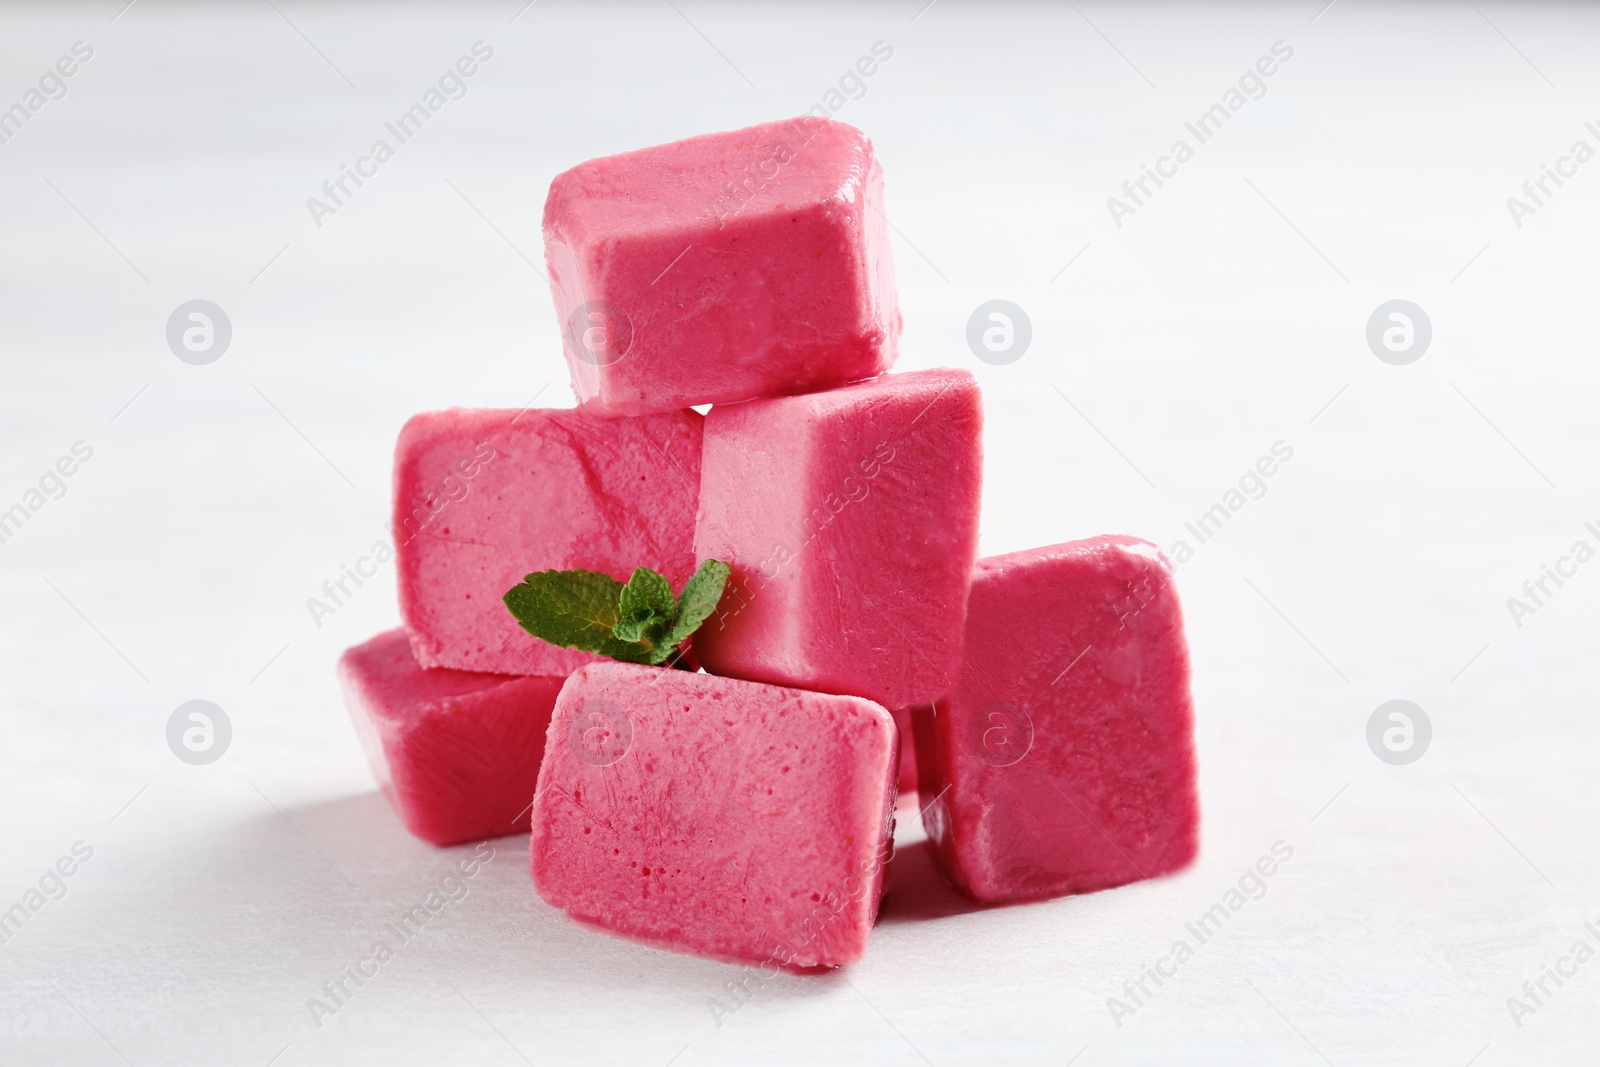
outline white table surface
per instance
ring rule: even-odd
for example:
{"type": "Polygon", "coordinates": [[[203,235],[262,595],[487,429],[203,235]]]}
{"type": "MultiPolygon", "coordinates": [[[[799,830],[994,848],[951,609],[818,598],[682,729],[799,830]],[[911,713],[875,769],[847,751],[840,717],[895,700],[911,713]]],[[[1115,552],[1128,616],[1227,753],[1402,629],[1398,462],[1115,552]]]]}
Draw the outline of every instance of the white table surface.
{"type": "Polygon", "coordinates": [[[1595,641],[1600,565],[1585,566],[1518,628],[1505,603],[1600,518],[1595,452],[1597,162],[1586,164],[1518,228],[1505,203],[1600,118],[1595,9],[1487,2],[1407,8],[1368,4],[1002,8],[958,1],[749,9],[694,0],[631,7],[331,5],[100,3],[0,9],[0,107],[9,106],[78,39],[95,54],[0,152],[0,505],[9,508],[80,439],[94,455],[0,550],[0,910],[18,902],[78,840],[94,854],[0,951],[0,1062],[23,1064],[671,1063],[1508,1064],[1591,1059],[1600,1020],[1600,961],[1587,962],[1518,1026],[1506,1004],[1600,919],[1595,641]],[[570,404],[537,228],[548,179],[583,158],[805,111],[879,39],[894,55],[837,114],[873,136],[887,173],[908,367],[967,366],[984,385],[988,416],[982,549],[987,554],[1107,532],[1139,533],[1167,546],[1280,439],[1295,455],[1179,572],[1193,651],[1204,820],[1202,858],[1178,877],[1055,903],[974,912],[940,884],[912,827],[903,832],[896,888],[863,962],[831,976],[772,980],[719,1029],[707,1004],[739,970],[579,930],[534,896],[523,838],[506,838],[456,902],[319,1029],[305,1006],[462,854],[411,840],[377,795],[334,685],[338,652],[397,622],[391,567],[317,628],[305,602],[384,533],[391,443],[409,413],[449,405],[570,404]],[[304,203],[480,38],[494,58],[335,215],[315,226],[304,203]],[[1293,59],[1119,229],[1105,204],[1280,39],[1293,59]],[[1293,860],[1119,1027],[1107,1005],[1280,839],[1293,860]],[[229,351],[208,367],[180,363],[163,340],[171,310],[194,297],[222,305],[235,331],[229,351]],[[1432,347],[1411,366],[1380,363],[1364,342],[1371,311],[1396,297],[1421,304],[1434,324],[1432,347]],[[980,364],[963,340],[971,309],[994,297],[1026,308],[1035,339],[1015,364],[980,364]],[[167,716],[195,697],[225,708],[235,735],[219,762],[189,767],[166,748],[167,716]],[[1422,760],[1390,767],[1366,747],[1367,716],[1394,697],[1422,705],[1435,732],[1422,760]]]}

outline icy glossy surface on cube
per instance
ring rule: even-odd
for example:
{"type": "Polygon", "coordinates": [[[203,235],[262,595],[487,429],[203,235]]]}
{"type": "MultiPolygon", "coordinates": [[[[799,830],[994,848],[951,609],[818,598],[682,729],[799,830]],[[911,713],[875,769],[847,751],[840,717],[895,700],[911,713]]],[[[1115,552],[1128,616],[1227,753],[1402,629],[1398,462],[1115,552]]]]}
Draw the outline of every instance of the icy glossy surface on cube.
{"type": "Polygon", "coordinates": [[[554,711],[532,819],[531,870],[543,900],[581,921],[652,944],[719,959],[762,963],[793,970],[841,965],[859,959],[876,916],[892,829],[897,741],[891,716],[873,702],[667,669],[606,662],[579,669],[566,684],[554,711]]]}
{"type": "Polygon", "coordinates": [[[893,375],[831,391],[716,408],[708,415],[696,549],[700,557],[727,560],[735,569],[716,615],[702,626],[694,643],[701,662],[712,673],[867,697],[893,709],[931,702],[952,688],[959,668],[962,617],[976,548],[981,480],[981,405],[976,382],[966,371],[941,369],[893,375]]]}
{"type": "Polygon", "coordinates": [[[973,572],[960,684],[932,715],[916,717],[920,794],[933,802],[924,819],[941,865],[957,884],[981,901],[1020,900],[1095,890],[1168,873],[1187,865],[1197,852],[1199,815],[1187,646],[1170,566],[1154,545],[1134,538],[1109,536],[981,559],[973,572]]]}
{"type": "Polygon", "coordinates": [[[620,413],[634,414],[825,388],[883,373],[893,363],[900,326],[883,205],[883,177],[867,137],[851,126],[825,119],[805,117],[714,134],[588,161],[555,177],[546,202],[543,224],[548,271],[574,390],[581,401],[620,413]]]}
{"type": "Polygon", "coordinates": [[[436,845],[445,845],[525,831],[550,715],[565,677],[511,676],[420,667],[413,658],[405,631],[396,628],[344,652],[337,669],[346,702],[374,774],[399,818],[413,834],[436,845]]]}

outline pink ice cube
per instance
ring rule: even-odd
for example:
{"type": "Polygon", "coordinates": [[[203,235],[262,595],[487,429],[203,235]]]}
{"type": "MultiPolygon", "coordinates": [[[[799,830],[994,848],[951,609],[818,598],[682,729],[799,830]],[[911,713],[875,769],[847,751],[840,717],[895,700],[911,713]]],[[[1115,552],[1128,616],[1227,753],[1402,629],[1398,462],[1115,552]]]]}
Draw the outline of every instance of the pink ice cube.
{"type": "Polygon", "coordinates": [[[402,822],[414,835],[439,846],[525,831],[529,825],[528,813],[551,711],[565,677],[510,676],[418,667],[404,631],[396,628],[346,651],[339,661],[338,672],[346,702],[375,777],[402,822]]]}
{"type": "Polygon", "coordinates": [[[715,407],[707,417],[696,553],[733,563],[733,573],[717,614],[696,633],[695,648],[706,671],[760,681],[862,696],[894,709],[930,703],[953,686],[959,666],[962,616],[976,546],[981,476],[981,411],[977,384],[966,371],[942,369],[892,375],[827,392],[715,407]]]}
{"type": "Polygon", "coordinates": [[[1187,648],[1170,566],[1155,546],[1133,537],[1105,536],[979,560],[973,573],[960,684],[932,715],[918,714],[915,725],[921,796],[932,803],[924,818],[942,868],[971,896],[987,902],[1033,899],[1106,888],[1175,871],[1192,861],[1198,846],[1198,805],[1187,648]]]}
{"type": "Polygon", "coordinates": [[[898,790],[902,796],[916,792],[918,787],[912,724],[914,709],[897,709],[892,712],[900,738],[900,755],[898,771],[898,790]]]}
{"type": "Polygon", "coordinates": [[[628,415],[826,388],[882,373],[893,363],[900,326],[883,207],[883,177],[867,137],[851,126],[821,118],[801,117],[592,160],[556,176],[550,188],[543,223],[548,270],[574,389],[580,400],[628,415]]]}
{"type": "Polygon", "coordinates": [[[521,629],[502,603],[504,593],[534,571],[577,568],[603,572],[624,582],[641,565],[659,571],[678,589],[694,571],[693,527],[700,475],[701,415],[686,410],[635,418],[609,418],[586,411],[455,409],[416,415],[403,428],[396,448],[394,530],[401,611],[420,664],[510,674],[567,674],[598,656],[548,644],[521,629]]]}
{"type": "Polygon", "coordinates": [[[552,719],[532,815],[531,871],[542,899],[578,920],[652,944],[718,959],[754,962],[795,970],[842,965],[860,958],[876,915],[892,833],[897,739],[892,719],[882,707],[863,699],[813,693],[683,671],[603,662],[577,670],[563,688],[552,719]]]}

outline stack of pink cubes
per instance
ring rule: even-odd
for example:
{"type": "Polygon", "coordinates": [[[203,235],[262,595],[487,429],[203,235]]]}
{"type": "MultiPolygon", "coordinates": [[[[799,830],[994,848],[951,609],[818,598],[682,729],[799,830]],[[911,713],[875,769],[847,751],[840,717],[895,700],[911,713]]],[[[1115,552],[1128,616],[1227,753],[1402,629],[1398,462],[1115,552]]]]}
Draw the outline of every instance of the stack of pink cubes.
{"type": "Polygon", "coordinates": [[[953,883],[981,903],[1021,901],[1105,888],[1174,871],[1196,855],[1198,820],[1187,653],[1170,566],[1151,543],[1113,535],[977,560],[983,417],[976,380],[963,369],[892,374],[900,331],[879,164],[862,132],[832,120],[803,118],[592,160],[553,180],[543,222],[549,276],[578,407],[567,410],[446,410],[416,415],[400,432],[395,463],[394,528],[403,627],[347,651],[338,668],[356,727],[385,794],[412,833],[439,846],[531,830],[530,867],[539,896],[581,922],[678,951],[803,971],[860,958],[887,884],[897,792],[918,789],[935,857],[953,883]],[[530,572],[584,568],[625,581],[637,566],[658,570],[677,590],[707,558],[732,565],[718,610],[692,637],[694,671],[627,664],[543,642],[519,628],[500,598],[530,572]]]}

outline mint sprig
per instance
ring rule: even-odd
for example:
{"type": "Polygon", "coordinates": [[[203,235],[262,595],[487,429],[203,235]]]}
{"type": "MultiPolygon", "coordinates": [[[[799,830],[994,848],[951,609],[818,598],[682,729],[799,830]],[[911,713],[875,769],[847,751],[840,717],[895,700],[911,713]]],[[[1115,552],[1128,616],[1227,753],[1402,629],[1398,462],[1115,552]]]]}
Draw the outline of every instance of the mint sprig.
{"type": "Polygon", "coordinates": [[[606,574],[580,569],[532,573],[503,595],[503,602],[522,628],[547,643],[601,654],[625,662],[659,665],[673,657],[679,646],[714,612],[732,568],[728,563],[716,560],[704,561],[676,599],[666,578],[649,568],[638,567],[624,584],[606,574]]]}

